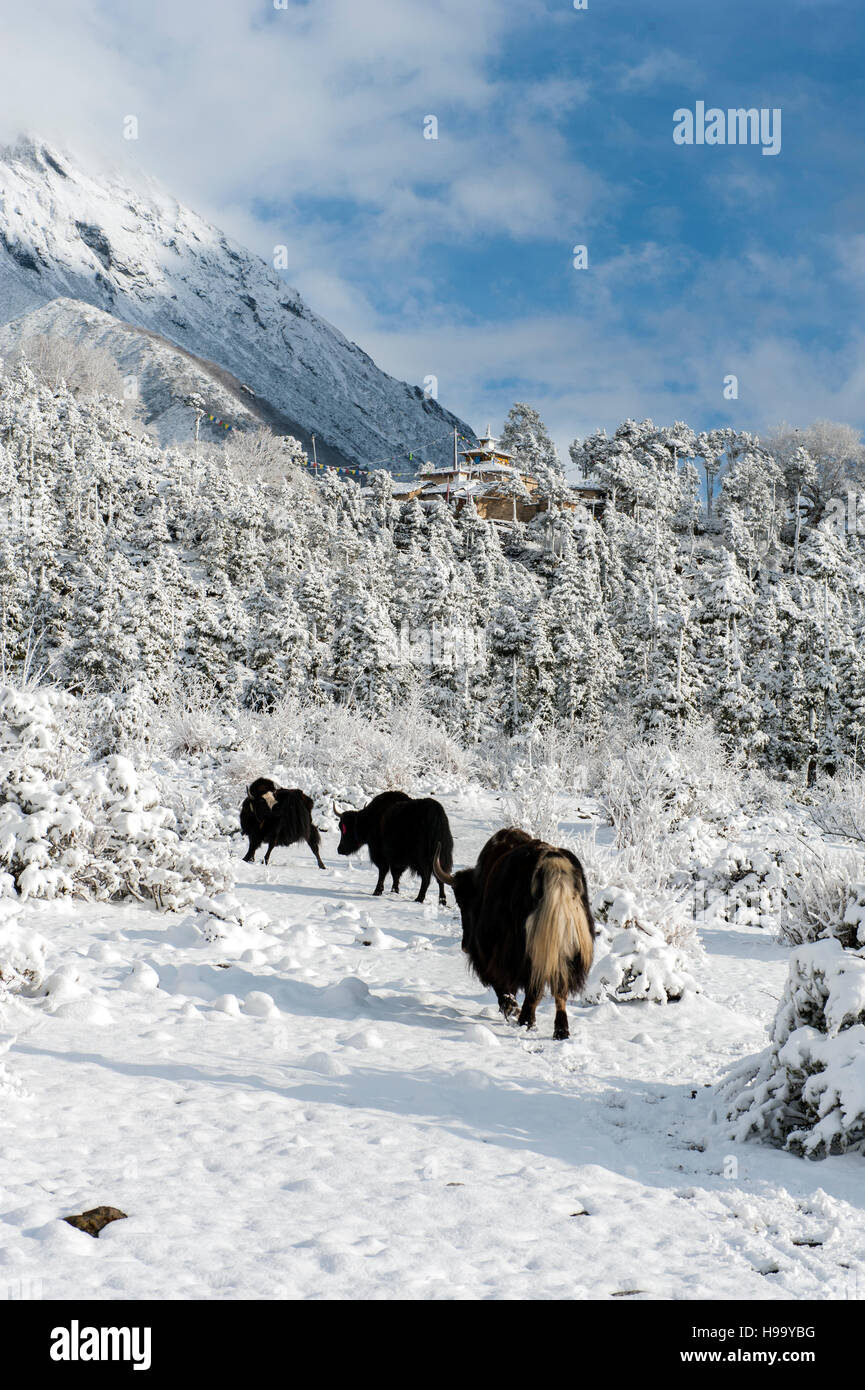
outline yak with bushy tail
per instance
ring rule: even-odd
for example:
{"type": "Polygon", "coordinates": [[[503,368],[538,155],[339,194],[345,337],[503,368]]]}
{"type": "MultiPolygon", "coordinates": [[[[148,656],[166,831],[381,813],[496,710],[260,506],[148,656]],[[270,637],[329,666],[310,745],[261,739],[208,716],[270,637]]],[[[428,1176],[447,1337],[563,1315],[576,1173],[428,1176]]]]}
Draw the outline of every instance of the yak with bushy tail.
{"type": "MultiPolygon", "coordinates": [[[[338,819],[341,836],[337,851],[341,855],[351,855],[367,844],[370,859],[379,871],[374,895],[382,895],[387,872],[391,872],[393,892],[398,893],[401,875],[408,870],[422,879],[416,901],[422,903],[433,875],[433,860],[438,846],[440,861],[447,872],[452,866],[453,840],[447,816],[441,804],[432,798],[411,798],[401,791],[388,791],[377,796],[360,811],[340,811],[334,802],[334,812],[338,819]]],[[[439,903],[446,906],[444,887],[439,883],[439,903]]]]}
{"type": "Polygon", "coordinates": [[[518,1022],[533,1028],[537,1006],[548,986],[556,1004],[554,1039],[568,1038],[567,998],[583,990],[592,963],[595,932],[584,872],[578,858],[567,849],[554,847],[515,828],[501,829],[487,841],[474,867],[451,874],[436,855],[433,869],[440,884],[452,885],[462,919],[462,948],[480,981],[495,990],[501,1012],[507,1019],[517,1010],[516,992],[525,991],[518,1022]]]}

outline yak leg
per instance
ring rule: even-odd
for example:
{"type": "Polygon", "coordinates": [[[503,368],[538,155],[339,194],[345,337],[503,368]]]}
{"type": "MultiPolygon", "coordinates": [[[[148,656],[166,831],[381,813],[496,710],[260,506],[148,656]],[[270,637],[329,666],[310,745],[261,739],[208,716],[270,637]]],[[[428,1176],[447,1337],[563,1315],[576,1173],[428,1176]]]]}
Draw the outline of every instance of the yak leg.
{"type": "Polygon", "coordinates": [[[439,882],[439,896],[438,900],[440,906],[447,906],[447,900],[444,885],[439,882]]]}
{"type": "Polygon", "coordinates": [[[270,858],[273,848],[276,847],[276,841],[274,840],[270,842],[263,861],[266,867],[269,863],[270,858]]]}
{"type": "Polygon", "coordinates": [[[555,993],[556,1012],[553,1036],[555,1040],[563,1040],[569,1038],[569,1024],[566,1010],[567,998],[567,991],[555,993]]]}
{"type": "Polygon", "coordinates": [[[379,896],[383,894],[384,888],[384,884],[387,871],[387,866],[378,868],[379,877],[374,891],[374,896],[379,896]]]}
{"type": "Polygon", "coordinates": [[[530,1029],[535,1027],[535,1019],[536,1009],[542,994],[544,990],[540,989],[533,992],[527,989],[518,1021],[519,1025],[524,1026],[530,1029]]]}
{"type": "Polygon", "coordinates": [[[431,874],[429,871],[425,871],[421,876],[421,886],[417,897],[415,901],[419,903],[423,903],[431,878],[431,874]]]}
{"type": "Polygon", "coordinates": [[[326,866],[322,860],[320,854],[320,838],[314,827],[309,837],[307,837],[307,842],[315,857],[319,868],[326,869],[326,866]]]}
{"type": "Polygon", "coordinates": [[[392,888],[392,892],[399,894],[399,885],[400,879],[404,870],[401,868],[395,868],[391,867],[392,888]]]}
{"type": "Polygon", "coordinates": [[[497,991],[497,996],[499,1008],[502,1014],[506,1020],[510,1018],[517,1009],[518,1005],[516,1000],[512,994],[505,992],[501,992],[497,991]]]}
{"type": "Polygon", "coordinates": [[[249,846],[248,851],[244,858],[243,862],[254,862],[255,854],[260,846],[261,842],[260,840],[254,840],[250,835],[249,840],[249,846]]]}

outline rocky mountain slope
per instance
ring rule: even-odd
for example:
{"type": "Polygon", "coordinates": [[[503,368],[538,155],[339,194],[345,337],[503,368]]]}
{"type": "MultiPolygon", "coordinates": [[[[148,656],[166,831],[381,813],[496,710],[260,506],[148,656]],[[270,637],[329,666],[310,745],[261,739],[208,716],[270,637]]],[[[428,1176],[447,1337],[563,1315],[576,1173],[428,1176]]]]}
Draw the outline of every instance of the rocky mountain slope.
{"type": "MultiPolygon", "coordinates": [[[[259,397],[250,394],[247,385],[228,371],[173,344],[154,331],[130,325],[85,302],[61,297],[48,302],[0,327],[0,357],[14,358],[19,350],[31,351],[34,340],[45,338],[101,349],[112,359],[125,381],[132,383],[140,408],[140,416],[162,447],[189,441],[195,434],[196,413],[189,400],[196,395],[208,410],[199,427],[201,440],[222,442],[225,437],[224,423],[243,430],[266,426],[278,434],[291,434],[300,440],[311,459],[313,452],[310,432],[259,397]]],[[[316,449],[318,461],[338,467],[347,462],[340,451],[317,439],[316,449]]]]}
{"type": "MultiPolygon", "coordinates": [[[[331,460],[404,471],[426,458],[442,463],[452,456],[452,430],[471,437],[472,429],[415,387],[384,374],[362,349],[313,312],[264,260],[244,249],[150,181],[140,187],[114,174],[91,175],[69,156],[28,137],[0,152],[0,323],[8,323],[61,298],[67,302],[47,315],[54,332],[67,327],[79,337],[92,331],[122,361],[136,354],[122,325],[159,335],[168,351],[175,348],[231,375],[221,388],[232,393],[243,383],[255,388],[259,413],[272,413],[306,443],[313,432],[331,460]],[[89,304],[117,322],[114,328],[80,307],[89,304]],[[80,301],[74,313],[68,301],[80,301]]],[[[214,414],[227,409],[213,386],[214,414]]]]}

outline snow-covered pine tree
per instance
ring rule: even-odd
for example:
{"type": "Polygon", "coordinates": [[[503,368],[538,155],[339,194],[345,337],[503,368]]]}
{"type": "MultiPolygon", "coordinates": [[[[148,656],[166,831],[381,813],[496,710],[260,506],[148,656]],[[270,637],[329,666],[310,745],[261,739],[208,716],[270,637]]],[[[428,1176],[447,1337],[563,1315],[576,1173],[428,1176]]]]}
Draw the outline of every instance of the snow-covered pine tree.
{"type": "Polygon", "coordinates": [[[537,411],[526,403],[514,403],[506,417],[499,442],[502,449],[511,455],[512,465],[522,473],[530,474],[538,478],[539,496],[566,495],[563,468],[554,444],[537,411]]]}

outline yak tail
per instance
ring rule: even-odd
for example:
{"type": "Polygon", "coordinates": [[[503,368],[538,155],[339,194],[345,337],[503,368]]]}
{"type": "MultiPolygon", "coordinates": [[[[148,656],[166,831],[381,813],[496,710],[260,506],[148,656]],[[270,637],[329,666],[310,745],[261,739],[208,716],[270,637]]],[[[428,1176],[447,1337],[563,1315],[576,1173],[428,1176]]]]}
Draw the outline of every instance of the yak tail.
{"type": "Polygon", "coordinates": [[[452,835],[446,815],[442,811],[442,822],[437,831],[438,839],[437,850],[440,865],[447,873],[451,873],[453,869],[453,856],[454,844],[452,835]]]}
{"type": "Polygon", "coordinates": [[[531,986],[533,991],[542,991],[548,983],[553,994],[583,989],[593,958],[593,941],[590,923],[580,884],[575,877],[574,866],[565,855],[552,851],[544,856],[535,871],[532,887],[535,893],[542,888],[541,900],[526,921],[527,951],[531,965],[531,986]],[[579,962],[576,971],[571,969],[571,961],[579,962]]]}

